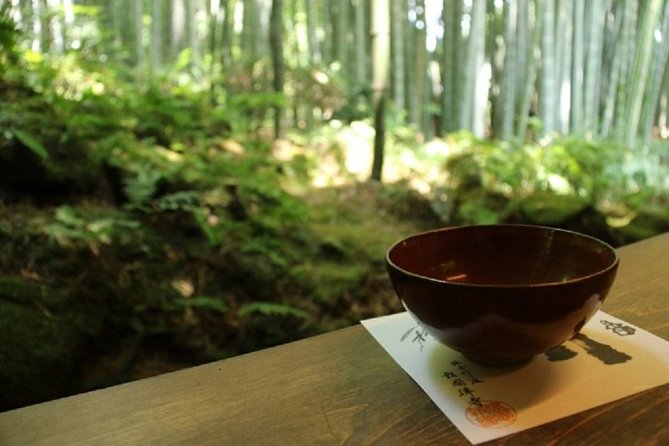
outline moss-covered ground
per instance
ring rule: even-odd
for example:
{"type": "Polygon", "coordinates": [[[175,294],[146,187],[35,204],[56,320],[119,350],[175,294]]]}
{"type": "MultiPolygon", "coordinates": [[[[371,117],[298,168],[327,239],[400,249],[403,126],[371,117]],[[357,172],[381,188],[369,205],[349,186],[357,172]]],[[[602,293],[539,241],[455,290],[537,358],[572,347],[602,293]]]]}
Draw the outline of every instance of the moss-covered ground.
{"type": "Polygon", "coordinates": [[[0,336],[1,380],[0,405],[6,409],[148,376],[243,353],[355,324],[361,319],[400,310],[400,306],[386,278],[384,255],[391,242],[412,233],[441,225],[425,199],[401,186],[360,183],[338,188],[315,189],[300,198],[309,215],[283,241],[267,238],[273,249],[249,248],[249,240],[231,239],[214,248],[188,215],[137,216],[118,212],[117,208],[81,203],[71,207],[16,204],[0,206],[0,336]],[[107,238],[94,234],[97,225],[117,225],[107,238]],[[142,226],[127,224],[131,218],[142,226]]]}

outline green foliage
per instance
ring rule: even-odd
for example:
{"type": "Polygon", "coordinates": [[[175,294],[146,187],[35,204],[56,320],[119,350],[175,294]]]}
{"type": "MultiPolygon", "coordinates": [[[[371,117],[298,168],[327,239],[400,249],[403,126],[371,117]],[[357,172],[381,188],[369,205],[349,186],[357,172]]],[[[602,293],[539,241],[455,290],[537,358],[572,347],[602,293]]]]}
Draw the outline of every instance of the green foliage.
{"type": "Polygon", "coordinates": [[[16,64],[18,60],[18,55],[17,46],[20,35],[20,33],[9,14],[9,4],[3,4],[0,8],[0,76],[6,75],[5,74],[11,64],[16,64]]]}
{"type": "Polygon", "coordinates": [[[134,118],[133,132],[141,139],[149,138],[156,143],[164,147],[172,147],[176,144],[191,144],[196,138],[211,134],[221,137],[226,136],[229,125],[223,112],[213,107],[208,103],[208,97],[204,94],[185,89],[152,83],[147,89],[130,95],[125,100],[129,111],[134,118]]]}
{"type": "Polygon", "coordinates": [[[10,135],[12,135],[21,143],[27,148],[40,157],[44,159],[48,158],[48,152],[44,145],[35,138],[29,134],[19,129],[12,129],[8,131],[10,135]]]}
{"type": "MultiPolygon", "coordinates": [[[[57,194],[28,228],[29,237],[41,237],[43,248],[59,252],[53,258],[39,249],[19,250],[22,254],[48,257],[39,273],[75,296],[75,306],[101,305],[101,325],[120,336],[110,344],[137,345],[137,339],[159,333],[179,332],[170,342],[193,351],[189,355],[211,359],[295,339],[316,331],[315,315],[305,312],[280,287],[295,286],[287,272],[305,256],[307,231],[298,229],[310,217],[304,202],[287,192],[282,184],[289,174],[294,179],[304,171],[304,158],[280,162],[272,158],[269,145],[261,139],[230,141],[231,132],[252,124],[257,109],[285,105],[284,97],[259,93],[242,94],[224,107],[211,103],[207,94],[168,81],[154,82],[143,88],[127,82],[121,74],[74,55],[60,59],[31,56],[24,96],[17,99],[18,89],[0,93],[0,121],[7,130],[0,136],[1,180],[16,190],[7,200],[14,205],[38,190],[57,194]],[[170,286],[169,277],[188,282],[194,288],[185,295],[170,286]],[[97,297],[87,296],[92,289],[97,297]]],[[[9,245],[21,244],[16,226],[6,230],[16,236],[9,245]]],[[[28,261],[0,257],[5,266],[28,261]]],[[[98,329],[86,332],[99,337],[98,329]]]]}
{"type": "Polygon", "coordinates": [[[135,238],[132,233],[140,229],[141,225],[138,221],[129,219],[121,214],[114,215],[109,213],[91,212],[84,213],[82,209],[64,205],[56,209],[54,222],[46,224],[44,228],[47,234],[62,243],[69,243],[74,241],[93,242],[109,244],[115,241],[119,243],[125,243],[135,238]]]}
{"type": "Polygon", "coordinates": [[[669,195],[657,177],[652,177],[643,165],[634,165],[632,153],[629,149],[608,141],[588,141],[577,138],[556,139],[545,145],[536,143],[521,145],[479,139],[468,133],[453,134],[453,148],[445,164],[446,180],[435,195],[434,208],[444,220],[456,223],[488,224],[502,222],[526,222],[545,225],[570,226],[583,230],[582,224],[590,225],[594,216],[599,228],[585,227],[616,243],[628,240],[620,229],[633,221],[633,215],[643,207],[644,200],[665,202],[669,195]]]}
{"type": "Polygon", "coordinates": [[[228,304],[224,300],[219,297],[213,296],[193,296],[195,297],[184,298],[173,301],[174,308],[194,308],[213,311],[220,313],[226,313],[230,308],[228,304]]]}
{"type": "Polygon", "coordinates": [[[247,304],[240,308],[238,312],[239,316],[244,317],[251,316],[255,314],[259,314],[265,316],[290,316],[299,319],[307,319],[307,314],[305,311],[286,304],[282,304],[270,302],[264,302],[258,301],[247,304]]]}

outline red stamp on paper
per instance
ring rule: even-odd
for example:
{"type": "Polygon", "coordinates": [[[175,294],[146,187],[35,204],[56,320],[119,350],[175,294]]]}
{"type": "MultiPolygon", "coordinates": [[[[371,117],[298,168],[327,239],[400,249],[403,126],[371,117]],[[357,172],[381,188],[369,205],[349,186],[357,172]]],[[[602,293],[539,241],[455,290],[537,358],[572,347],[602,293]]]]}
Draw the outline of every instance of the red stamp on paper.
{"type": "Polygon", "coordinates": [[[466,416],[469,421],[478,426],[486,428],[502,428],[513,424],[517,418],[517,412],[513,407],[506,403],[498,401],[483,401],[479,404],[471,404],[466,410],[466,416]]]}

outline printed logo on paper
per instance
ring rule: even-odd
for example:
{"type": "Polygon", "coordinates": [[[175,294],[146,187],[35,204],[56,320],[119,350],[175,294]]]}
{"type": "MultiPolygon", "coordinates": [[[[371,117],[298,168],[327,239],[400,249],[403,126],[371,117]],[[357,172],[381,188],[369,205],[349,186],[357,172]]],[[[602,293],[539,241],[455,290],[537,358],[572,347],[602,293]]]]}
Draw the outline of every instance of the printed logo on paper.
{"type": "Polygon", "coordinates": [[[512,406],[506,403],[498,401],[483,401],[478,404],[471,404],[466,410],[466,418],[472,423],[480,427],[493,429],[506,427],[511,425],[517,420],[517,412],[512,406]]]}

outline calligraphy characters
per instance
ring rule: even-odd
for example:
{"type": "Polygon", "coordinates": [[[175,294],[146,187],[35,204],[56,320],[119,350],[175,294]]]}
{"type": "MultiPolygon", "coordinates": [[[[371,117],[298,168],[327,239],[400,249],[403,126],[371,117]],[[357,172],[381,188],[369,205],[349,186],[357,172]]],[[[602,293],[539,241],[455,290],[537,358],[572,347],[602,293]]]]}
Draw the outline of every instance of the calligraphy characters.
{"type": "Polygon", "coordinates": [[[467,406],[465,410],[465,415],[470,422],[478,426],[486,428],[498,428],[508,426],[516,422],[517,414],[514,408],[506,403],[498,401],[483,400],[477,394],[474,387],[483,382],[470,371],[466,364],[458,360],[452,360],[450,364],[451,367],[443,373],[443,377],[449,380],[452,387],[456,389],[460,398],[466,399],[467,406]]]}
{"type": "Polygon", "coordinates": [[[413,335],[411,343],[415,343],[420,346],[420,351],[422,352],[425,344],[428,339],[428,335],[427,330],[416,325],[410,329],[405,332],[400,339],[402,343],[407,339],[413,335]]]}
{"type": "Polygon", "coordinates": [[[610,330],[617,335],[622,336],[635,335],[636,329],[630,326],[625,325],[621,323],[616,323],[604,320],[599,321],[604,325],[607,330],[610,330]]]}
{"type": "Polygon", "coordinates": [[[442,376],[450,381],[452,387],[457,388],[459,398],[466,398],[468,405],[481,406],[482,403],[480,397],[477,396],[472,386],[483,382],[480,379],[473,375],[466,365],[457,360],[453,360],[451,363],[452,368],[444,372],[442,376]]]}

